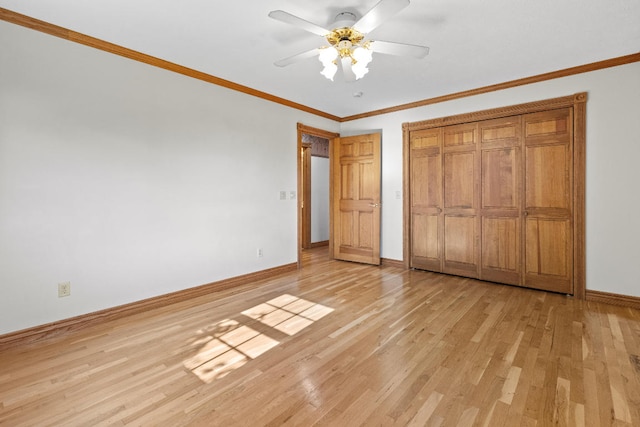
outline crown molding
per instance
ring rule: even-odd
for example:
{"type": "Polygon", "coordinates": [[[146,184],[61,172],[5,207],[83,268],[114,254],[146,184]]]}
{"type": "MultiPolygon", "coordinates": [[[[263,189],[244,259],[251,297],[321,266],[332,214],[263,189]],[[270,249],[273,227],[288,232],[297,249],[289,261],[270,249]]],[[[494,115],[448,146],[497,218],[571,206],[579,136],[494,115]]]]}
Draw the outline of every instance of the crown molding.
{"type": "Polygon", "coordinates": [[[640,62],[640,52],[637,53],[592,63],[551,72],[492,85],[423,100],[351,116],[341,118],[341,122],[356,120],[400,111],[467,97],[540,82],[579,74],[632,63],[640,62]]]}
{"type": "Polygon", "coordinates": [[[335,121],[340,121],[340,117],[258,90],[245,86],[202,72],[161,59],[80,33],[11,11],[7,9],[0,8],[0,20],[15,24],[67,40],[160,68],[223,87],[249,95],[335,121]]]}
{"type": "Polygon", "coordinates": [[[569,76],[603,69],[628,64],[640,61],[640,52],[628,55],[514,80],[497,84],[422,100],[354,115],[342,117],[337,116],[264,92],[217,77],[111,43],[5,9],[0,7],[0,20],[18,25],[107,52],[220,86],[305,112],[341,123],[420,107],[467,97],[569,76]]]}

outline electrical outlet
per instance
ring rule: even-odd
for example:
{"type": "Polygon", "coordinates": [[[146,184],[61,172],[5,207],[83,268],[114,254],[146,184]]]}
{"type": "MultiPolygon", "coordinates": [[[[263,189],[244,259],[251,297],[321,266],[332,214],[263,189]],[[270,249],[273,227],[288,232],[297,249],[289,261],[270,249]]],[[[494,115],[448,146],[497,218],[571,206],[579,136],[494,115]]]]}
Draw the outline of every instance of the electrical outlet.
{"type": "Polygon", "coordinates": [[[280,191],[279,195],[279,199],[281,200],[285,200],[287,199],[287,195],[286,191],[280,191]]]}
{"type": "Polygon", "coordinates": [[[58,297],[63,297],[70,296],[71,291],[70,286],[70,282],[63,282],[58,284],[58,297]]]}
{"type": "Polygon", "coordinates": [[[257,251],[257,256],[258,258],[262,258],[263,256],[263,250],[262,248],[258,248],[257,251]]]}

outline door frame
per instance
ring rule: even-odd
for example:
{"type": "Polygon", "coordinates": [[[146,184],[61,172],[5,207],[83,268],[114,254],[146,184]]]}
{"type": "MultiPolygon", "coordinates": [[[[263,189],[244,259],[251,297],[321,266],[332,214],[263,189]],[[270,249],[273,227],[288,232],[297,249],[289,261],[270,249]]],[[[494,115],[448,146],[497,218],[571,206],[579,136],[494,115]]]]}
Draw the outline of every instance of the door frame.
{"type": "Polygon", "coordinates": [[[311,212],[312,208],[311,195],[311,156],[312,144],[303,142],[300,152],[300,159],[302,166],[302,172],[301,176],[302,182],[302,191],[299,191],[298,196],[300,204],[301,214],[301,249],[307,249],[311,247],[311,212]]]}
{"type": "MultiPolygon", "coordinates": [[[[297,265],[299,270],[302,266],[302,250],[304,238],[303,233],[303,221],[305,221],[305,217],[303,214],[303,197],[309,197],[309,194],[305,194],[305,190],[304,185],[305,181],[303,175],[305,171],[302,154],[303,150],[302,134],[306,134],[319,137],[324,138],[329,140],[329,153],[330,159],[333,143],[333,139],[339,137],[340,134],[305,125],[301,123],[297,123],[297,145],[296,149],[297,167],[297,192],[299,196],[297,202],[297,265]]],[[[330,214],[329,237],[330,254],[331,253],[332,243],[332,220],[330,214]]],[[[331,210],[332,198],[330,194],[330,212],[331,210]]],[[[329,175],[331,181],[332,179],[332,174],[330,170],[329,175]]],[[[330,181],[329,187],[331,192],[332,185],[330,181]]],[[[306,181],[310,183],[309,177],[306,181]]],[[[310,223],[305,225],[310,227],[310,223]]]]}
{"type": "Polygon", "coordinates": [[[574,238],[573,261],[573,284],[574,296],[580,299],[585,299],[586,291],[585,197],[586,169],[586,112],[587,92],[581,92],[573,95],[469,113],[403,124],[403,254],[405,267],[410,269],[411,227],[411,197],[410,174],[410,135],[412,131],[486,120],[563,108],[572,107],[574,116],[573,130],[574,134],[573,173],[573,234],[574,238]]]}

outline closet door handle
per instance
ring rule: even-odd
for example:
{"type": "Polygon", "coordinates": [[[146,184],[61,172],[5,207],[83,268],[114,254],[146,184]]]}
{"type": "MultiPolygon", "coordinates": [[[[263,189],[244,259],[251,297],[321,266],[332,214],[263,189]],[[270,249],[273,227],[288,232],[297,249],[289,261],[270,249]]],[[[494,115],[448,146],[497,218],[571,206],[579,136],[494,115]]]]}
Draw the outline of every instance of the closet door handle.
{"type": "Polygon", "coordinates": [[[523,214],[526,218],[528,215],[528,211],[524,211],[523,214]]]}

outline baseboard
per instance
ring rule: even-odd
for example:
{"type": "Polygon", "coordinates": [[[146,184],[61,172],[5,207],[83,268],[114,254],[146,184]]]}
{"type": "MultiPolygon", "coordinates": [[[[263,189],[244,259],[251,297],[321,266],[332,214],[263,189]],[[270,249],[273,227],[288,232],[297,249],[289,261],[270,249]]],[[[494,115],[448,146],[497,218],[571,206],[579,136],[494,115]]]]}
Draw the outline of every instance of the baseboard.
{"type": "Polygon", "coordinates": [[[315,248],[319,247],[328,246],[329,244],[329,240],[325,241],[314,242],[310,244],[310,248],[315,248]]]}
{"type": "Polygon", "coordinates": [[[17,346],[28,345],[56,337],[100,323],[163,307],[234,287],[254,281],[267,279],[284,273],[293,271],[297,269],[297,262],[259,271],[187,289],[142,300],[58,321],[6,334],[0,335],[0,349],[10,346],[17,346]]]}
{"type": "Polygon", "coordinates": [[[586,290],[586,300],[591,301],[605,303],[613,305],[635,308],[636,309],[640,309],[640,297],[629,296],[625,295],[609,293],[600,291],[586,290]]]}
{"type": "Polygon", "coordinates": [[[390,259],[385,258],[381,258],[381,264],[385,266],[389,266],[394,267],[405,269],[405,265],[403,261],[390,259]]]}

